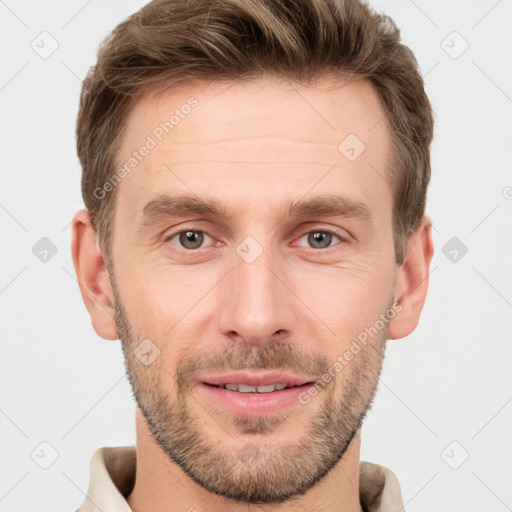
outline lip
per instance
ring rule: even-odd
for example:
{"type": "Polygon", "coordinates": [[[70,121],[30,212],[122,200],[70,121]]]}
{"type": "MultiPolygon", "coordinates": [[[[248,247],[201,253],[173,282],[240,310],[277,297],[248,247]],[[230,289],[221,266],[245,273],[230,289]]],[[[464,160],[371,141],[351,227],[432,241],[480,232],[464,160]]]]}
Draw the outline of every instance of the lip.
{"type": "Polygon", "coordinates": [[[253,386],[261,386],[279,383],[285,384],[288,386],[301,386],[305,384],[314,382],[317,379],[306,376],[300,376],[282,372],[261,372],[253,373],[245,371],[240,371],[227,374],[222,374],[207,376],[200,379],[201,382],[217,386],[225,384],[241,384],[253,386]]]}
{"type": "Polygon", "coordinates": [[[215,403],[224,409],[238,416],[251,417],[274,414],[286,408],[299,404],[299,396],[306,391],[315,383],[315,379],[278,372],[255,373],[241,372],[236,372],[228,374],[203,377],[197,387],[199,393],[209,401],[215,403]],[[254,386],[267,385],[277,383],[283,383],[292,387],[267,393],[245,393],[226,389],[217,386],[224,384],[244,384],[254,386]]]}

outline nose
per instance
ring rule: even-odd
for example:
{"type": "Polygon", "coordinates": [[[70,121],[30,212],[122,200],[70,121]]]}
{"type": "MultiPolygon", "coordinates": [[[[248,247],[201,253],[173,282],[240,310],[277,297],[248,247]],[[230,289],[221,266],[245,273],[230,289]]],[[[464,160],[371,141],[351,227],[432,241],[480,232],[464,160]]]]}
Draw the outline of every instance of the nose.
{"type": "Polygon", "coordinates": [[[291,334],[293,327],[297,325],[296,316],[294,312],[293,294],[289,289],[285,273],[268,252],[264,251],[254,262],[250,263],[235,255],[234,262],[234,268],[226,277],[226,281],[223,288],[223,297],[219,319],[219,328],[222,334],[236,341],[242,341],[250,345],[262,345],[279,335],[280,340],[291,334]]]}

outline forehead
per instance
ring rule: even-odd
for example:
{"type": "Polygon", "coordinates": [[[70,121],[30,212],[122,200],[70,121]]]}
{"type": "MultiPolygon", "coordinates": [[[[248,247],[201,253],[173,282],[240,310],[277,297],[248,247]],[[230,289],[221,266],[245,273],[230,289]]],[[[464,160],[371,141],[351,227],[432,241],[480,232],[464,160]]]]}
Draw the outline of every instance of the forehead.
{"type": "Polygon", "coordinates": [[[145,95],[135,103],[127,119],[123,149],[128,150],[138,144],[141,134],[152,134],[153,138],[159,139],[159,127],[167,122],[171,125],[171,129],[163,134],[165,138],[180,142],[215,142],[230,134],[240,139],[264,135],[297,140],[308,136],[314,142],[337,144],[350,129],[363,140],[374,142],[388,130],[384,111],[377,94],[370,84],[362,80],[336,79],[323,79],[313,87],[303,86],[277,78],[269,78],[248,81],[225,81],[213,82],[195,81],[157,94],[145,95]],[[378,129],[371,135],[377,124],[378,129]]]}
{"type": "Polygon", "coordinates": [[[387,178],[390,147],[390,134],[386,116],[377,94],[368,82],[323,80],[314,86],[303,86],[275,78],[241,82],[192,82],[156,95],[144,95],[134,106],[127,120],[127,126],[116,164],[127,169],[116,193],[127,210],[123,213],[134,220],[149,199],[176,190],[203,195],[214,194],[224,200],[253,201],[260,206],[266,204],[273,193],[297,195],[314,186],[317,191],[330,192],[333,187],[341,187],[350,195],[355,195],[370,202],[379,194],[392,198],[387,178]]]}

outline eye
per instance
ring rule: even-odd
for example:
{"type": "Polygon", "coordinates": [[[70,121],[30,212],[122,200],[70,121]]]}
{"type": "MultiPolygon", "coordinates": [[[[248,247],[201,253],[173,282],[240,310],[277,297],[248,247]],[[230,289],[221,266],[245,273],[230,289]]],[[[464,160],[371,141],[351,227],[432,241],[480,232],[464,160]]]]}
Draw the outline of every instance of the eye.
{"type": "MultiPolygon", "coordinates": [[[[203,231],[194,229],[186,229],[169,235],[165,240],[166,243],[169,242],[183,249],[190,251],[197,250],[203,247],[204,242],[213,241],[212,237],[203,231]]],[[[329,230],[321,230],[319,229],[310,231],[303,235],[299,240],[306,238],[306,242],[308,246],[314,249],[326,249],[333,245],[333,240],[344,241],[341,237],[334,232],[329,230]]],[[[305,246],[299,242],[298,245],[305,246]]]]}
{"type": "Polygon", "coordinates": [[[185,249],[190,250],[195,250],[201,248],[202,245],[206,238],[212,239],[211,237],[203,231],[197,230],[189,229],[178,232],[167,237],[165,241],[173,243],[180,246],[185,249]]]}
{"type": "Polygon", "coordinates": [[[307,237],[307,242],[312,248],[317,249],[325,249],[329,247],[333,241],[333,237],[340,241],[344,240],[339,236],[333,232],[328,230],[314,230],[309,232],[302,236],[299,240],[307,237]]]}

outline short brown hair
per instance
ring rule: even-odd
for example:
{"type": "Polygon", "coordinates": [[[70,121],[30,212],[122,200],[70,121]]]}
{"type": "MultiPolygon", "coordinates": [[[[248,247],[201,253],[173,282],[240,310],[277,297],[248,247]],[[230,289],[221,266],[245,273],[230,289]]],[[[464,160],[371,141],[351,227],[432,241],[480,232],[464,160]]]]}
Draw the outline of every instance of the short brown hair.
{"type": "Polygon", "coordinates": [[[433,135],[433,115],[416,59],[409,48],[400,43],[400,32],[389,17],[378,14],[358,0],[180,0],[154,0],[116,27],[101,45],[96,66],[91,68],[83,84],[76,130],[78,155],[82,166],[82,193],[104,257],[111,258],[115,190],[99,199],[96,193],[116,170],[116,160],[127,119],[134,104],[142,94],[164,90],[190,80],[245,80],[272,75],[306,84],[328,75],[366,80],[375,88],[386,112],[393,144],[393,157],[388,165],[393,189],[393,225],[396,262],[401,265],[405,259],[408,238],[418,227],[425,210],[427,188],[430,180],[430,146],[433,135]]]}

